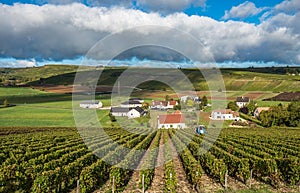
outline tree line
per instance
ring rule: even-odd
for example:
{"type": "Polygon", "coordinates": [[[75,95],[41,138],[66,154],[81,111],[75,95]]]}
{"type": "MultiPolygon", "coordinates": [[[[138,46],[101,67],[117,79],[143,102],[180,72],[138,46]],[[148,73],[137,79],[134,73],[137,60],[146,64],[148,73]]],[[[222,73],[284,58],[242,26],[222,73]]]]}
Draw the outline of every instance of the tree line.
{"type": "Polygon", "coordinates": [[[296,101],[298,102],[292,102],[286,107],[284,107],[281,103],[277,106],[273,107],[268,111],[264,111],[260,113],[260,117],[259,118],[262,123],[262,125],[266,127],[277,126],[300,127],[300,101],[296,101]]]}

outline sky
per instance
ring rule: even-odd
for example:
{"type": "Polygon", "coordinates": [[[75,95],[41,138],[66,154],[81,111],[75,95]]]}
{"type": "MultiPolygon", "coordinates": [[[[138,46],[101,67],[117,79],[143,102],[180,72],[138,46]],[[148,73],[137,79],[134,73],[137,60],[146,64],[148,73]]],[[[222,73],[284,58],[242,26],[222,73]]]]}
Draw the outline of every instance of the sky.
{"type": "MultiPolygon", "coordinates": [[[[114,34],[122,33],[123,41],[119,38],[111,39],[107,49],[101,55],[114,55],[118,49],[118,45],[145,39],[152,46],[140,46],[134,49],[130,48],[122,53],[117,53],[115,56],[119,63],[123,61],[137,63],[141,61],[151,64],[163,62],[181,64],[190,60],[201,63],[201,52],[196,48],[191,47],[192,42],[187,41],[186,38],[178,38],[179,33],[174,33],[174,30],[160,30],[160,26],[174,29],[188,34],[198,41],[211,54],[214,61],[221,67],[277,66],[300,66],[300,0],[256,0],[248,1],[232,0],[228,1],[214,0],[18,0],[0,0],[0,67],[27,67],[44,65],[49,63],[54,64],[81,64],[90,49],[94,49],[99,42],[114,34]],[[141,26],[158,26],[150,31],[141,30],[141,26]],[[160,42],[164,45],[172,45],[166,48],[153,45],[160,42]],[[130,29],[130,34],[122,32],[130,29]],[[189,52],[189,56],[181,55],[189,52]]],[[[97,58],[103,62],[111,58],[97,58]]]]}

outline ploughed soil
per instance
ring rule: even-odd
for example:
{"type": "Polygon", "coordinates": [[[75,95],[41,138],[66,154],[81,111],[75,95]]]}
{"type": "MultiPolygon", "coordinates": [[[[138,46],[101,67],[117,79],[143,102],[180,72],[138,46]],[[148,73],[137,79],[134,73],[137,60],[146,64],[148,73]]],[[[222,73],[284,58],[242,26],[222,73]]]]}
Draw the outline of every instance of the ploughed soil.
{"type": "Polygon", "coordinates": [[[266,101],[300,101],[300,92],[283,92],[285,93],[281,93],[276,96],[272,97],[273,98],[263,99],[266,101]]]}
{"type": "Polygon", "coordinates": [[[75,86],[73,89],[73,86],[71,85],[63,86],[65,85],[47,85],[43,86],[37,86],[33,87],[33,88],[49,92],[64,94],[73,93],[73,90],[75,87],[76,92],[111,92],[113,88],[113,86],[97,86],[97,88],[96,89],[91,87],[85,86],[75,86]]]}

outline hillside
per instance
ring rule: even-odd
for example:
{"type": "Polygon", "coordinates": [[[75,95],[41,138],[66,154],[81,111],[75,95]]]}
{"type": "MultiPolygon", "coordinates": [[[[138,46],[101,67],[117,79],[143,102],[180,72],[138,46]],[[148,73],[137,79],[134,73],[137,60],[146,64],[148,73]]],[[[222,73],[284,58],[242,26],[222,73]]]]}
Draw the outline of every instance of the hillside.
{"type": "MultiPolygon", "coordinates": [[[[300,68],[276,67],[278,68],[272,67],[268,68],[258,68],[236,69],[221,69],[226,89],[235,91],[239,90],[246,91],[268,91],[279,92],[300,91],[300,77],[297,72],[300,72],[300,68]]],[[[32,86],[49,85],[72,85],[78,67],[69,65],[47,65],[42,67],[19,69],[0,69],[0,77],[2,83],[24,84],[32,86]]],[[[199,70],[191,69],[180,69],[189,79],[193,83],[196,90],[208,90],[208,87],[202,74],[199,70]]],[[[105,68],[99,80],[99,85],[107,85],[112,86],[120,75],[125,71],[125,68],[105,68]]],[[[168,89],[166,85],[155,81],[145,82],[137,87],[149,90],[164,90],[168,89]]],[[[154,69],[160,72],[168,73],[171,69],[154,69]]],[[[176,80],[180,87],[180,83],[174,76],[174,81],[176,80]]],[[[205,73],[205,69],[201,71],[205,73]]],[[[89,67],[85,68],[89,70],[89,67]]],[[[136,73],[138,73],[137,69],[136,73]]]]}

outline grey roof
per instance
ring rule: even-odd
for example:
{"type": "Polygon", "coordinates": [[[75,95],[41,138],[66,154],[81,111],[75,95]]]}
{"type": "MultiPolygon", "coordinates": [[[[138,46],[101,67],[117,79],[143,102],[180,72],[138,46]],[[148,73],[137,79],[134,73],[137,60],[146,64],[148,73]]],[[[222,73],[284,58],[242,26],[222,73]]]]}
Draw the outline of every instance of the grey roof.
{"type": "Polygon", "coordinates": [[[110,111],[110,112],[114,112],[127,113],[130,109],[131,108],[117,107],[112,107],[110,111]]]}
{"type": "Polygon", "coordinates": [[[122,113],[126,113],[133,109],[134,109],[140,113],[140,114],[144,114],[146,113],[144,109],[140,107],[131,108],[119,107],[112,107],[110,111],[111,112],[122,113]]]}
{"type": "Polygon", "coordinates": [[[139,101],[131,100],[121,103],[124,105],[129,104],[141,104],[139,101]]]}
{"type": "Polygon", "coordinates": [[[142,98],[130,98],[129,101],[137,101],[144,100],[142,98]]]}
{"type": "Polygon", "coordinates": [[[136,108],[132,108],[136,110],[141,114],[144,114],[145,112],[143,108],[139,107],[134,107],[136,108]]]}
{"type": "Polygon", "coordinates": [[[237,97],[236,102],[250,102],[250,98],[248,97],[237,97]]]}

